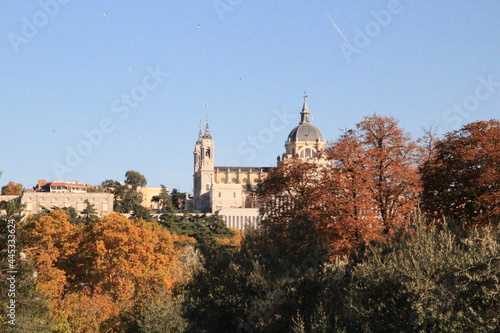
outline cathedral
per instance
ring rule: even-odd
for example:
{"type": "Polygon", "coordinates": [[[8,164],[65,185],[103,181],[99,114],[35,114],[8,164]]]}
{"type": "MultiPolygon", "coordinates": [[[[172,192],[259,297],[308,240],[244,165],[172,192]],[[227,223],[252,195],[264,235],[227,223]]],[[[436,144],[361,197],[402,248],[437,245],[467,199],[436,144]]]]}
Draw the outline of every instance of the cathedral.
{"type": "MultiPolygon", "coordinates": [[[[255,193],[259,185],[266,177],[270,167],[237,167],[215,166],[214,159],[215,148],[213,139],[207,122],[203,134],[200,128],[194,151],[193,199],[192,208],[193,212],[208,213],[217,213],[225,220],[228,227],[239,229],[243,229],[248,225],[256,225],[260,215],[260,209],[255,193]]],[[[292,129],[285,142],[285,151],[282,156],[278,157],[278,163],[286,163],[286,160],[295,157],[320,162],[324,160],[323,154],[326,142],[318,128],[311,124],[310,114],[306,101],[308,96],[305,96],[298,126],[292,129]]]]}

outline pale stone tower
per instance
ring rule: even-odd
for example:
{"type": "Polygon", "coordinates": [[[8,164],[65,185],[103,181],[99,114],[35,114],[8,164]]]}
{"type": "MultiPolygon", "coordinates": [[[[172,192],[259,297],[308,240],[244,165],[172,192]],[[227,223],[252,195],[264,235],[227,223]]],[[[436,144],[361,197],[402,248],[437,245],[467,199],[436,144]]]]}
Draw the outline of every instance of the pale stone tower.
{"type": "Polygon", "coordinates": [[[202,136],[201,125],[199,132],[198,139],[195,146],[194,153],[194,173],[193,177],[194,183],[194,189],[193,206],[194,210],[204,213],[210,212],[211,208],[211,191],[214,181],[214,146],[212,137],[210,133],[209,125],[207,120],[204,134],[202,136]]]}
{"type": "Polygon", "coordinates": [[[324,157],[324,150],[326,142],[318,128],[311,124],[310,117],[310,113],[306,101],[308,96],[304,96],[304,103],[301,113],[301,120],[298,126],[295,127],[290,133],[285,143],[285,152],[283,155],[283,160],[292,158],[296,156],[306,160],[322,160],[324,157]]]}

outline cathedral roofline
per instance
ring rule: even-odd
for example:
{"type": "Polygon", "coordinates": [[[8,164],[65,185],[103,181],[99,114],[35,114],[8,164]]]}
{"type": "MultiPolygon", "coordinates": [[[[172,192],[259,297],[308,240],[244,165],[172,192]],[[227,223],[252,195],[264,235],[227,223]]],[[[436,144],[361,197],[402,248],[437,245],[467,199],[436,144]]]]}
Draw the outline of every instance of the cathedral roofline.
{"type": "Polygon", "coordinates": [[[213,168],[217,171],[239,172],[268,172],[271,167],[247,167],[227,166],[216,166],[213,168]]]}

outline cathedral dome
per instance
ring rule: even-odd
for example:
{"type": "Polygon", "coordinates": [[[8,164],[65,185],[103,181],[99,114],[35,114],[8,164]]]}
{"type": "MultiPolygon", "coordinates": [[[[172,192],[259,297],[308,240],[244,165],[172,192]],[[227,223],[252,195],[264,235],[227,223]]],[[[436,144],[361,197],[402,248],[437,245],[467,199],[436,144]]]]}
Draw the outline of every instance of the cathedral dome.
{"type": "Polygon", "coordinates": [[[306,101],[306,96],[304,99],[304,104],[301,113],[301,121],[298,126],[295,127],[290,133],[287,140],[288,143],[292,142],[305,141],[314,141],[323,142],[325,141],[319,129],[310,123],[310,113],[308,109],[306,101]]]}
{"type": "Polygon", "coordinates": [[[309,123],[301,123],[290,132],[287,142],[308,141],[319,141],[323,143],[324,139],[318,128],[313,125],[309,123]]]}

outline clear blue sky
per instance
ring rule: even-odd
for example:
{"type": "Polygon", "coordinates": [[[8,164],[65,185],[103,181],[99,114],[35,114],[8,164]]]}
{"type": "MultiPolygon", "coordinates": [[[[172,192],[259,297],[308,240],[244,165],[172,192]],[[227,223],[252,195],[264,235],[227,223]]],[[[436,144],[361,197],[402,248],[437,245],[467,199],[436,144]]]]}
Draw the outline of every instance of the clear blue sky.
{"type": "Polygon", "coordinates": [[[179,187],[184,191],[192,191],[192,154],[199,124],[208,115],[215,144],[216,165],[272,166],[284,149],[283,144],[290,130],[298,123],[303,93],[307,91],[309,108],[314,118],[313,122],[329,140],[337,139],[341,129],[351,128],[365,116],[374,112],[399,119],[400,125],[416,138],[422,135],[421,128],[435,123],[443,134],[471,121],[500,118],[500,1],[374,1],[256,1],[242,0],[200,1],[121,1],[72,0],[17,1],[1,0],[0,5],[0,138],[0,168],[3,172],[0,186],[11,180],[30,188],[39,179],[67,179],[96,185],[106,179],[123,180],[126,170],[137,170],[147,177],[149,186],[179,187]]]}

